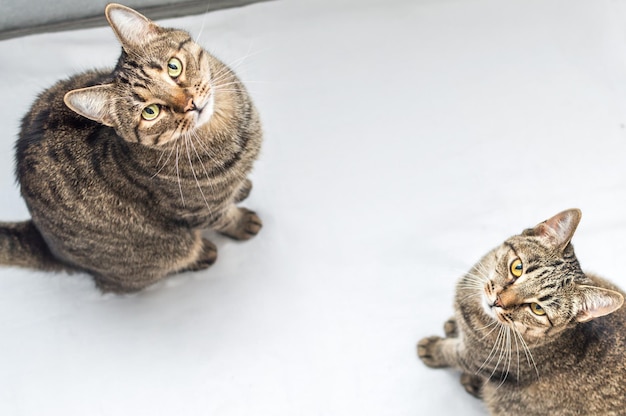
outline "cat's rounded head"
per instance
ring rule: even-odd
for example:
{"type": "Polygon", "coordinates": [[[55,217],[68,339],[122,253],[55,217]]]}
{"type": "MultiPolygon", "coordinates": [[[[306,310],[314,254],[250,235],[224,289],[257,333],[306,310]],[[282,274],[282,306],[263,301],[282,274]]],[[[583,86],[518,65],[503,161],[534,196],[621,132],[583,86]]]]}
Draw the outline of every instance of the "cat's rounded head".
{"type": "Polygon", "coordinates": [[[181,30],[162,28],[136,11],[118,4],[109,4],[106,9],[106,16],[112,28],[122,45],[122,54],[113,73],[111,82],[70,91],[65,96],[65,104],[78,114],[115,129],[118,134],[127,141],[152,146],[159,146],[184,138],[193,140],[196,130],[204,127],[210,123],[216,111],[216,90],[227,82],[231,82],[232,73],[228,69],[193,40],[187,32],[181,30]]]}
{"type": "Polygon", "coordinates": [[[478,332],[491,330],[495,326],[504,326],[511,329],[526,342],[535,345],[546,343],[565,329],[579,322],[584,322],[613,312],[623,304],[623,297],[619,292],[596,286],[582,271],[575,255],[571,240],[581,218],[581,210],[571,209],[560,213],[517,236],[512,237],[486,255],[459,283],[457,290],[457,303],[477,316],[478,332]]]}

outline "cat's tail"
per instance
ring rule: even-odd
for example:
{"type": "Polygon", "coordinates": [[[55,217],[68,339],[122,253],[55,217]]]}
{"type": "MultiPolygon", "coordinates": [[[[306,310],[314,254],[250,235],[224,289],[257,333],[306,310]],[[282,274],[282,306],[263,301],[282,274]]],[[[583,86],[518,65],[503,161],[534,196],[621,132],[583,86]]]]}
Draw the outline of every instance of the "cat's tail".
{"type": "Polygon", "coordinates": [[[63,270],[70,271],[70,267],[65,265],[54,257],[42,236],[31,220],[22,222],[6,223],[0,222],[0,265],[17,266],[43,270],[55,271],[59,271],[63,270]]]}

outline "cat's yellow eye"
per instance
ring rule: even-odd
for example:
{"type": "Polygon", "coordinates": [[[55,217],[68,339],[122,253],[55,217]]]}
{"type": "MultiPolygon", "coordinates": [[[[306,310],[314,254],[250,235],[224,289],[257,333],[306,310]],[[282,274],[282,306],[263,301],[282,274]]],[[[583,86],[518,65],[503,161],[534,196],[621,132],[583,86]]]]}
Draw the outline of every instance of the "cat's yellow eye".
{"type": "Polygon", "coordinates": [[[546,311],[537,303],[531,303],[530,306],[531,311],[536,315],[538,316],[542,316],[546,314],[546,311]]]}
{"type": "Polygon", "coordinates": [[[160,107],[156,104],[152,104],[144,108],[141,115],[144,120],[151,121],[157,118],[160,112],[160,107]]]}
{"type": "Polygon", "coordinates": [[[168,61],[167,68],[169,76],[175,79],[181,75],[183,68],[182,64],[180,60],[176,58],[172,58],[168,61]]]}
{"type": "Polygon", "coordinates": [[[511,263],[510,270],[511,274],[515,277],[520,277],[523,273],[523,265],[522,261],[518,258],[517,258],[511,263]]]}

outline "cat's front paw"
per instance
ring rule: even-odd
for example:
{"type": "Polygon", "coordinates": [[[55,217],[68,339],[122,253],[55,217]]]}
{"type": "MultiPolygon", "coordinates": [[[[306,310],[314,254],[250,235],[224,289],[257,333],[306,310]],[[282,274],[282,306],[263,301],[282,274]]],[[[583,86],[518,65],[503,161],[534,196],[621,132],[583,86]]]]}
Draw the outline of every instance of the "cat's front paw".
{"type": "Polygon", "coordinates": [[[438,336],[432,336],[430,337],[424,338],[418,342],[417,346],[417,350],[418,356],[422,361],[426,365],[433,368],[440,368],[449,366],[441,359],[440,348],[440,343],[444,340],[438,336]]]}
{"type": "Polygon", "coordinates": [[[185,268],[184,271],[197,271],[206,269],[216,262],[217,258],[217,247],[209,240],[202,238],[202,249],[197,259],[192,263],[185,268]]]}
{"type": "Polygon", "coordinates": [[[201,253],[196,263],[198,265],[199,269],[203,269],[207,268],[215,263],[217,259],[217,249],[216,245],[207,239],[203,238],[202,240],[203,244],[203,248],[201,253]]]}
{"type": "Polygon", "coordinates": [[[461,376],[460,381],[463,386],[468,393],[473,396],[477,398],[481,398],[482,388],[484,384],[484,379],[478,376],[471,374],[467,373],[463,373],[461,376]]]}
{"type": "Polygon", "coordinates": [[[240,239],[245,240],[249,239],[256,236],[261,229],[263,224],[260,218],[254,211],[246,210],[241,223],[240,228],[241,234],[240,239]]]}
{"type": "Polygon", "coordinates": [[[255,236],[259,232],[262,227],[262,222],[258,215],[253,211],[241,207],[234,210],[236,214],[232,216],[230,222],[224,227],[220,228],[221,233],[237,240],[247,240],[255,236]]]}
{"type": "Polygon", "coordinates": [[[444,323],[444,332],[447,338],[453,338],[458,336],[458,331],[456,319],[453,317],[449,319],[444,323]]]}

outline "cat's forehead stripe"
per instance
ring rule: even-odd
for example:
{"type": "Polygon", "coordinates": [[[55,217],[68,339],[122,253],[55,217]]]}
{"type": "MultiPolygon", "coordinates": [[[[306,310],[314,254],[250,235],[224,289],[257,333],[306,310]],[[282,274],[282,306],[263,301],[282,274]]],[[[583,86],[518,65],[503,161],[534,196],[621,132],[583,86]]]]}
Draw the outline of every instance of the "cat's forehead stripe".
{"type": "Polygon", "coordinates": [[[531,259],[527,262],[531,264],[526,268],[526,273],[531,273],[539,268],[540,266],[536,264],[532,264],[533,262],[533,260],[531,259]]]}
{"type": "Polygon", "coordinates": [[[147,65],[149,68],[161,71],[163,70],[163,66],[157,62],[155,61],[149,61],[147,65]]]}
{"type": "Polygon", "coordinates": [[[541,280],[543,279],[550,274],[550,269],[548,268],[545,269],[537,273],[534,277],[535,280],[541,280]]]}
{"type": "Polygon", "coordinates": [[[146,99],[137,93],[133,91],[131,93],[135,101],[138,101],[142,103],[146,103],[147,101],[146,99]]]}
{"type": "Polygon", "coordinates": [[[512,251],[513,251],[516,256],[519,257],[515,248],[512,243],[511,243],[507,241],[503,244],[510,249],[512,251]]]}
{"type": "Polygon", "coordinates": [[[179,51],[188,43],[192,42],[192,40],[190,37],[182,41],[178,44],[178,49],[179,51]]]}
{"type": "Polygon", "coordinates": [[[548,295],[543,296],[537,300],[541,303],[546,302],[552,299],[553,297],[553,296],[548,294],[548,295]]]}

